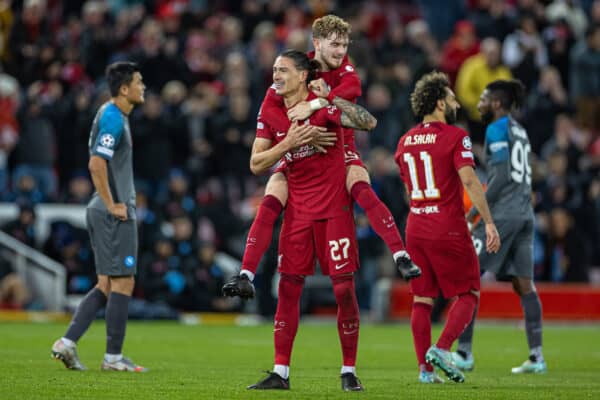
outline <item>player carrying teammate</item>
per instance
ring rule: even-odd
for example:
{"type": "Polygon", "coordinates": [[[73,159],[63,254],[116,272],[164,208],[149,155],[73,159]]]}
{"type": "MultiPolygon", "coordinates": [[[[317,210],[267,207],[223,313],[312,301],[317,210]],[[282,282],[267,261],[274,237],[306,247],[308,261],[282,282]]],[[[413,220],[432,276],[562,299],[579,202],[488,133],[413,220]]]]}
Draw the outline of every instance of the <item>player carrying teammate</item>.
{"type": "MultiPolygon", "coordinates": [[[[344,99],[354,103],[361,94],[361,82],[353,66],[348,60],[347,52],[349,43],[350,25],[342,19],[334,15],[328,15],[315,20],[312,28],[315,53],[309,53],[309,57],[319,62],[321,70],[316,74],[319,79],[309,83],[310,87],[318,91],[320,98],[309,101],[301,101],[287,112],[290,119],[294,121],[301,121],[310,117],[314,112],[331,104],[342,108],[344,99]]],[[[347,173],[344,179],[349,194],[365,212],[375,232],[384,240],[391,252],[402,276],[407,280],[419,275],[420,271],[411,261],[406,251],[394,219],[386,205],[377,196],[371,187],[369,175],[357,152],[354,139],[354,129],[344,129],[344,145],[347,173]]],[[[227,290],[237,290],[237,295],[253,296],[250,283],[254,278],[259,262],[271,242],[273,227],[288,200],[288,192],[286,176],[278,171],[270,177],[265,194],[249,232],[242,262],[241,276],[236,276],[226,284],[227,290]]],[[[272,86],[267,92],[261,108],[282,106],[283,100],[272,86]]]]}
{"type": "Polygon", "coordinates": [[[98,282],[80,303],[64,336],[52,345],[52,356],[62,361],[68,369],[85,370],[76,353],[76,343],[87,330],[94,319],[98,310],[106,305],[106,353],[101,366],[102,370],[145,372],[145,368],[137,365],[121,354],[125,334],[129,302],[134,286],[134,278],[136,271],[138,246],[135,207],[135,194],[132,164],[132,140],[128,117],[135,105],[143,103],[145,86],[137,65],[129,62],[118,62],[108,66],[106,73],[112,99],[100,107],[93,122],[89,142],[90,159],[89,169],[96,190],[86,209],[86,221],[94,253],[98,282]]]}
{"type": "Polygon", "coordinates": [[[341,373],[342,389],[348,391],[362,391],[363,387],[356,376],[355,366],[359,329],[359,312],[355,291],[353,274],[358,268],[357,248],[351,202],[344,185],[345,169],[341,124],[366,129],[374,127],[376,120],[362,108],[350,102],[343,104],[350,114],[333,106],[322,109],[312,115],[309,120],[291,122],[284,111],[301,100],[311,100],[317,97],[308,91],[307,83],[316,72],[317,64],[301,52],[289,50],[277,57],[273,69],[274,89],[286,102],[279,108],[265,107],[260,116],[251,158],[251,168],[255,175],[266,171],[283,157],[286,161],[285,173],[289,184],[289,197],[279,241],[279,271],[281,275],[274,326],[275,360],[273,371],[264,379],[247,388],[252,389],[289,389],[289,368],[293,343],[298,328],[300,299],[305,276],[313,274],[317,257],[323,274],[330,275],[338,308],[338,331],[342,348],[343,362],[341,373]],[[320,126],[336,134],[338,140],[325,153],[319,152],[310,144],[314,137],[313,126],[320,126]],[[359,113],[366,125],[354,124],[359,113]]]}
{"type": "Polygon", "coordinates": [[[417,118],[422,118],[422,122],[410,130],[400,139],[395,157],[401,176],[407,187],[410,207],[406,230],[406,246],[414,262],[422,268],[422,275],[410,281],[411,291],[414,295],[411,326],[420,373],[419,380],[425,383],[443,382],[433,371],[432,364],[441,368],[450,379],[456,382],[464,382],[464,376],[452,361],[451,345],[461,333],[472,317],[479,296],[480,278],[478,261],[468,229],[463,208],[463,185],[484,220],[487,251],[496,252],[500,246],[500,240],[490,213],[483,190],[473,168],[474,162],[470,138],[464,130],[453,126],[459,106],[445,74],[435,72],[426,75],[417,82],[415,90],[411,95],[411,106],[417,118]],[[440,290],[445,298],[457,298],[448,313],[447,321],[436,345],[431,346],[431,323],[430,316],[434,299],[438,296],[440,290]]]}
{"type": "MultiPolygon", "coordinates": [[[[501,250],[494,255],[481,251],[484,232],[483,227],[477,225],[472,235],[482,270],[494,272],[499,280],[511,279],[516,294],[520,297],[525,319],[526,334],[530,352],[529,358],[520,366],[511,369],[513,374],[530,373],[543,373],[548,370],[542,353],[542,310],[541,303],[533,282],[533,236],[534,214],[531,202],[531,172],[530,159],[531,149],[527,133],[523,127],[514,120],[510,114],[513,109],[520,106],[524,99],[524,87],[519,80],[498,80],[487,85],[480,98],[478,109],[481,114],[483,122],[489,124],[486,129],[485,148],[488,187],[486,197],[498,228],[503,245],[501,250]]],[[[472,356],[472,340],[476,311],[471,323],[459,338],[457,351],[453,355],[456,365],[463,370],[473,370],[474,360],[472,356]]]]}

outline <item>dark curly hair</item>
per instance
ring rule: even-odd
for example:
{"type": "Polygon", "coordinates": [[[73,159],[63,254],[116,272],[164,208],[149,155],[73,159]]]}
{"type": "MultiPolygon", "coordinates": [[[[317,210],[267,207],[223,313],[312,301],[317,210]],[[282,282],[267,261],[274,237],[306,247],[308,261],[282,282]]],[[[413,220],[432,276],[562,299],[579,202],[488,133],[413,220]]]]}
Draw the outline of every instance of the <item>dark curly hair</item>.
{"type": "Polygon", "coordinates": [[[490,96],[499,101],[503,109],[509,112],[513,109],[521,107],[525,98],[525,87],[520,80],[513,79],[511,80],[497,80],[487,85],[486,89],[490,92],[490,96]]]}
{"type": "Polygon", "coordinates": [[[426,115],[433,113],[436,107],[437,101],[446,98],[447,94],[447,89],[450,86],[448,76],[444,73],[434,71],[423,76],[416,84],[415,88],[410,97],[412,111],[418,119],[422,119],[426,115]]]}

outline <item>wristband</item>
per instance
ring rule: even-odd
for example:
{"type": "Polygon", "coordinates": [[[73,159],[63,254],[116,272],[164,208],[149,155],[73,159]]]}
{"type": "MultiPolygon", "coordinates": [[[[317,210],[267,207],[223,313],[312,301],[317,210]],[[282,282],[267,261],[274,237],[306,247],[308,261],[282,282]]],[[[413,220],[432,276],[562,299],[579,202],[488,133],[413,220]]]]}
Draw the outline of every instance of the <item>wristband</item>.
{"type": "Polygon", "coordinates": [[[320,108],[324,108],[322,106],[319,98],[309,101],[309,107],[311,111],[316,111],[322,109],[320,108]]]}

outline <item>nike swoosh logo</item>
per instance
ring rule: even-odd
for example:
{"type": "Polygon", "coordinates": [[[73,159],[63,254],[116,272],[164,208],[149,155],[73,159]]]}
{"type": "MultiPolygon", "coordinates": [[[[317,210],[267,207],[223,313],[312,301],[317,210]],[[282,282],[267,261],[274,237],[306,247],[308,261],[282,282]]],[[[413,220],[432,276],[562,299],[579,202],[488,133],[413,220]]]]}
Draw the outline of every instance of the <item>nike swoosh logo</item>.
{"type": "Polygon", "coordinates": [[[277,137],[281,137],[285,135],[287,133],[285,132],[277,132],[276,135],[277,137]]]}
{"type": "Polygon", "coordinates": [[[277,328],[272,331],[276,332],[281,330],[284,328],[277,328]]]}
{"type": "Polygon", "coordinates": [[[345,267],[349,262],[345,262],[345,263],[337,265],[335,265],[335,269],[338,270],[339,270],[345,267]]]}
{"type": "Polygon", "coordinates": [[[345,331],[345,330],[342,332],[346,335],[350,335],[354,334],[358,332],[358,329],[356,329],[349,331],[345,331]]]}

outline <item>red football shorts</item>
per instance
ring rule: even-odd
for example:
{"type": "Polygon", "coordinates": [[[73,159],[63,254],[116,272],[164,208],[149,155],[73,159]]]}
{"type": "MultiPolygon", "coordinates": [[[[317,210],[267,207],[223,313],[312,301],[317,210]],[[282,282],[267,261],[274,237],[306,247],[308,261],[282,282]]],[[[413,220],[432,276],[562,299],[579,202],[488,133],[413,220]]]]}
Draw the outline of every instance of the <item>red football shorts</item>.
{"type": "Polygon", "coordinates": [[[298,275],[312,275],[315,271],[315,255],[319,262],[322,273],[326,275],[334,275],[355,272],[358,268],[358,248],[355,235],[355,228],[353,214],[348,212],[338,217],[316,221],[296,219],[288,216],[288,212],[286,211],[279,239],[279,253],[278,266],[279,272],[298,275]]]}
{"type": "Polygon", "coordinates": [[[344,138],[344,144],[345,162],[346,166],[352,165],[356,165],[363,168],[367,169],[360,158],[360,155],[356,148],[355,140],[353,134],[351,135],[346,135],[344,138]]]}
{"type": "Polygon", "coordinates": [[[480,291],[480,275],[478,259],[471,239],[467,237],[460,240],[440,240],[433,242],[429,239],[417,238],[407,235],[406,244],[406,249],[414,263],[420,267],[422,271],[421,277],[410,280],[410,289],[414,295],[424,297],[437,298],[441,290],[444,297],[449,298],[471,291],[480,291]]]}

